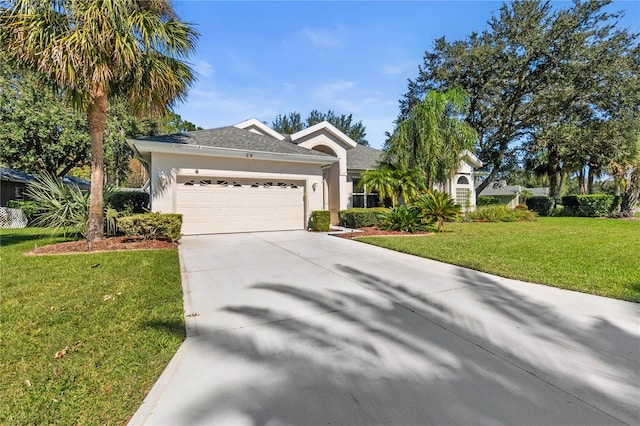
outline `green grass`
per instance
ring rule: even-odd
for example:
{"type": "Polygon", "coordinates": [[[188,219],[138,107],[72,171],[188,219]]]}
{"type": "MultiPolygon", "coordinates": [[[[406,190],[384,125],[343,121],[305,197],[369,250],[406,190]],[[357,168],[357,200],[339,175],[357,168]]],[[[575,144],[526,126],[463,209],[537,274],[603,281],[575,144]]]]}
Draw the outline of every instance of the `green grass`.
{"type": "Polygon", "coordinates": [[[0,424],[22,425],[33,424],[124,424],[134,413],[185,337],[178,255],[176,250],[136,251],[55,256],[23,256],[24,252],[46,244],[66,240],[59,234],[52,235],[50,231],[31,228],[22,230],[4,230],[0,232],[1,282],[0,320],[0,424]],[[66,355],[56,359],[55,353],[68,347],[66,355]]]}
{"type": "Polygon", "coordinates": [[[417,237],[363,237],[358,240],[394,250],[441,261],[501,276],[640,303],[640,221],[567,217],[563,218],[540,218],[538,222],[518,223],[455,223],[447,225],[447,232],[431,236],[417,237]]]}

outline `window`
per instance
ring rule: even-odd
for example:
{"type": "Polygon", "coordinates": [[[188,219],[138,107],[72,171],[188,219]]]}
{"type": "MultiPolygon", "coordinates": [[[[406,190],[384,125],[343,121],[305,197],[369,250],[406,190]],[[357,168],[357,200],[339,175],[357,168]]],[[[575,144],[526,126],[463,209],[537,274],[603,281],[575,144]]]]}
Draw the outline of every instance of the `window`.
{"type": "Polygon", "coordinates": [[[460,185],[469,185],[469,181],[467,177],[465,176],[460,176],[457,181],[457,184],[460,185]]]}
{"type": "Polygon", "coordinates": [[[14,199],[19,200],[23,200],[24,198],[24,187],[16,186],[14,190],[14,199]]]}
{"type": "Polygon", "coordinates": [[[192,186],[194,185],[194,181],[192,178],[191,180],[185,181],[184,184],[186,186],[192,186]]]}
{"type": "Polygon", "coordinates": [[[461,207],[465,209],[469,207],[470,203],[470,190],[466,188],[457,188],[456,191],[456,203],[460,205],[461,207]]]}
{"type": "Polygon", "coordinates": [[[352,202],[352,207],[357,208],[370,208],[379,206],[379,198],[377,193],[371,193],[367,192],[366,187],[358,188],[361,179],[353,177],[352,180],[353,185],[352,202]]]}

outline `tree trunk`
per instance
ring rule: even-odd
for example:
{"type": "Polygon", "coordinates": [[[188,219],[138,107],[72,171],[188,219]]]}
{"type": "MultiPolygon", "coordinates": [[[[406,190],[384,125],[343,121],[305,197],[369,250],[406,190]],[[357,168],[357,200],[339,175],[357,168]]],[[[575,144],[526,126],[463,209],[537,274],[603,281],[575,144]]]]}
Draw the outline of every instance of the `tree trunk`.
{"type": "Polygon", "coordinates": [[[559,191],[560,189],[558,183],[559,161],[558,154],[554,149],[550,149],[548,154],[547,173],[549,181],[549,196],[555,200],[553,201],[557,201],[559,196],[559,191]]]}
{"type": "Polygon", "coordinates": [[[580,168],[580,169],[578,177],[579,187],[579,191],[580,195],[585,195],[587,192],[586,184],[585,179],[584,166],[580,168]]]}
{"type": "Polygon", "coordinates": [[[640,203],[640,166],[631,174],[627,182],[626,188],[622,195],[620,210],[620,215],[623,217],[633,217],[634,215],[636,206],[640,203]]]}
{"type": "Polygon", "coordinates": [[[90,204],[88,228],[86,239],[89,243],[101,240],[104,232],[103,223],[103,201],[104,167],[103,136],[106,124],[107,106],[107,94],[103,89],[99,89],[94,92],[87,112],[90,136],[91,140],[91,183],[90,204]]]}
{"type": "Polygon", "coordinates": [[[597,164],[593,163],[590,163],[589,166],[588,172],[587,193],[589,194],[593,194],[594,192],[594,184],[595,176],[597,169],[597,164]]]}

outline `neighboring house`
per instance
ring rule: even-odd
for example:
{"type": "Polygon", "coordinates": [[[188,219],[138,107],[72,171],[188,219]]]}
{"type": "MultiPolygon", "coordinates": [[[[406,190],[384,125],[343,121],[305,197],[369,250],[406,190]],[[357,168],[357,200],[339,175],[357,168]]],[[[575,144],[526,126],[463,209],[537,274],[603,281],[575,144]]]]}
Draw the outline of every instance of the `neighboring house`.
{"type": "MultiPolygon", "coordinates": [[[[0,166],[0,207],[4,207],[9,200],[26,200],[26,195],[25,193],[28,183],[35,179],[34,175],[26,173],[0,166]]],[[[90,186],[90,182],[84,179],[68,176],[64,176],[63,183],[75,185],[84,190],[89,190],[90,186]]]]}
{"type": "MultiPolygon", "coordinates": [[[[357,192],[357,182],[363,171],[377,167],[382,151],[359,145],[337,128],[325,121],[290,135],[281,135],[255,118],[232,126],[128,141],[136,155],[148,168],[150,176],[150,196],[151,210],[167,213],[181,213],[183,217],[182,233],[186,235],[214,233],[306,229],[312,210],[330,210],[333,224],[338,224],[338,211],[355,206],[378,204],[375,195],[357,192]]],[[[473,168],[482,164],[470,153],[464,153],[459,172],[444,186],[454,197],[458,194],[475,205],[473,168]]]]}
{"type": "Polygon", "coordinates": [[[6,206],[7,202],[11,200],[25,200],[25,192],[27,184],[34,178],[32,175],[20,172],[15,170],[0,166],[0,207],[6,206]]]}
{"type": "Polygon", "coordinates": [[[523,202],[522,193],[525,191],[529,192],[532,196],[549,196],[549,188],[545,187],[535,188],[529,188],[518,185],[507,185],[505,181],[500,181],[498,182],[494,182],[488,185],[483,191],[478,194],[478,196],[488,196],[498,198],[502,204],[510,208],[514,208],[519,204],[523,202]]]}

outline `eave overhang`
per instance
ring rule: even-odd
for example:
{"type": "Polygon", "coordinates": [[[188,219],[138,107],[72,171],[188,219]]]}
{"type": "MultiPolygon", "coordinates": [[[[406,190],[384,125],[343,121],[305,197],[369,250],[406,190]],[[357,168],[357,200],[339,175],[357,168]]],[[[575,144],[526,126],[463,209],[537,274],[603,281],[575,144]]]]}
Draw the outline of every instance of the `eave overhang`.
{"type": "Polygon", "coordinates": [[[131,139],[126,141],[138,155],[145,160],[150,157],[146,154],[155,153],[190,155],[227,158],[241,158],[251,160],[275,161],[325,165],[331,165],[339,160],[337,157],[299,154],[295,153],[279,153],[254,150],[214,147],[189,144],[185,144],[158,142],[131,139]]]}

